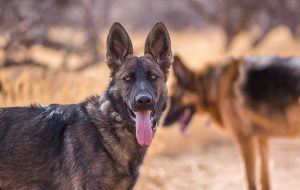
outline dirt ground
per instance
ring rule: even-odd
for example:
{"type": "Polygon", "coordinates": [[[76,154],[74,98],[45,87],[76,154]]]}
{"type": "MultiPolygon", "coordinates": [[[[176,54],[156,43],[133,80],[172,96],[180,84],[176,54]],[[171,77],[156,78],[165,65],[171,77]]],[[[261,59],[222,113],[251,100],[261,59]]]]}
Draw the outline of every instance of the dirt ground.
{"type": "MultiPolygon", "coordinates": [[[[141,175],[135,189],[138,190],[238,190],[245,189],[244,171],[239,152],[232,142],[227,138],[220,140],[212,140],[204,146],[198,142],[199,148],[187,151],[178,151],[177,147],[170,147],[169,151],[174,153],[162,153],[154,155],[149,155],[146,159],[141,171],[141,175]]],[[[297,176],[300,176],[300,153],[299,149],[300,143],[300,139],[296,140],[274,140],[272,143],[270,165],[272,190],[296,190],[300,189],[300,182],[297,176]]],[[[174,141],[178,138],[183,138],[179,134],[174,137],[174,141]]]]}
{"type": "MultiPolygon", "coordinates": [[[[188,131],[189,135],[185,138],[180,135],[176,126],[169,128],[159,128],[154,141],[149,150],[141,170],[141,175],[134,190],[242,190],[245,185],[242,166],[239,153],[228,136],[214,127],[204,127],[205,117],[194,117],[188,131]]],[[[49,54],[39,47],[35,47],[32,52],[38,61],[49,61],[49,65],[53,67],[52,71],[34,67],[13,67],[0,70],[0,106],[26,105],[37,102],[42,104],[57,103],[76,103],[93,94],[101,94],[108,81],[108,73],[105,63],[80,72],[68,72],[60,71],[55,63],[62,58],[62,54],[49,54]]],[[[201,69],[207,61],[214,61],[228,55],[219,47],[222,42],[222,35],[216,35],[212,33],[199,33],[187,30],[182,32],[171,32],[173,52],[181,54],[190,68],[201,69]]],[[[273,190],[300,190],[300,139],[296,140],[277,140],[272,143],[271,155],[272,159],[270,163],[273,190]]],[[[235,39],[238,43],[230,50],[229,55],[238,56],[248,54],[277,54],[287,56],[300,55],[300,43],[292,38],[286,29],[278,28],[256,49],[249,48],[249,38],[242,35],[235,39]]],[[[147,34],[137,34],[132,37],[136,53],[142,52],[144,41],[147,34]]]]}

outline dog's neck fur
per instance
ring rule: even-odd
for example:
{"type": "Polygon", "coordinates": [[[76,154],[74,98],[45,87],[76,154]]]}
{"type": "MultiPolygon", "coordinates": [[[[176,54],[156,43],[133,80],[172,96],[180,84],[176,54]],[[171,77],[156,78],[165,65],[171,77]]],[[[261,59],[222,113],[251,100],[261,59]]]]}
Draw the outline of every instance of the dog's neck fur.
{"type": "Polygon", "coordinates": [[[216,67],[209,66],[211,67],[206,68],[206,70],[198,76],[197,80],[198,84],[197,94],[199,94],[199,100],[201,105],[201,109],[202,109],[207,112],[208,112],[215,122],[217,122],[221,127],[222,125],[222,120],[219,107],[219,101],[218,103],[219,97],[219,93],[218,91],[220,82],[218,77],[217,76],[218,72],[216,67]]]}
{"type": "Polygon", "coordinates": [[[239,74],[239,69],[240,60],[236,59],[230,59],[218,66],[211,66],[206,69],[202,74],[198,75],[198,93],[200,97],[200,102],[202,105],[204,110],[208,112],[214,120],[216,122],[221,126],[223,126],[222,116],[221,118],[220,101],[224,98],[233,98],[234,96],[233,89],[233,85],[239,74]]]}
{"type": "Polygon", "coordinates": [[[135,123],[124,118],[118,109],[113,105],[112,96],[111,97],[107,90],[106,92],[102,97],[96,96],[89,98],[86,102],[86,109],[89,116],[93,124],[99,133],[99,140],[103,142],[104,147],[108,153],[113,152],[113,154],[110,154],[112,159],[115,163],[117,169],[121,172],[125,172],[131,175],[136,175],[136,172],[138,172],[138,168],[141,164],[145,155],[147,148],[141,146],[137,143],[135,135],[135,131],[129,130],[132,126],[127,126],[135,123]]]}

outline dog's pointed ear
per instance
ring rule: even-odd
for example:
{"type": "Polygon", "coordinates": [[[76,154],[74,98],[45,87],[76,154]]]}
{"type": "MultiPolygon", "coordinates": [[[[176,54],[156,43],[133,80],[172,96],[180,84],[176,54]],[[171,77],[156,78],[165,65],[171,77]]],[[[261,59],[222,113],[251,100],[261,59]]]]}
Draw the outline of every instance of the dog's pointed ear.
{"type": "Polygon", "coordinates": [[[195,82],[196,78],[195,73],[192,72],[182,61],[179,56],[175,55],[174,58],[173,66],[174,74],[177,79],[177,81],[185,87],[193,86],[193,85],[195,82]]]}
{"type": "Polygon", "coordinates": [[[173,68],[175,76],[178,80],[182,80],[184,81],[188,79],[188,76],[193,75],[192,70],[191,72],[189,68],[187,68],[187,67],[183,62],[179,56],[175,55],[174,57],[173,68]]]}
{"type": "Polygon", "coordinates": [[[133,54],[133,52],[132,43],[128,34],[124,28],[120,23],[116,22],[112,25],[107,38],[107,52],[106,54],[107,64],[112,73],[118,69],[127,56],[133,54]]]}
{"type": "Polygon", "coordinates": [[[151,54],[154,59],[160,66],[162,70],[167,74],[173,60],[173,58],[171,48],[171,42],[169,34],[165,26],[162,22],[159,22],[154,25],[152,29],[148,35],[145,44],[145,49],[144,53],[147,54],[151,54]]]}

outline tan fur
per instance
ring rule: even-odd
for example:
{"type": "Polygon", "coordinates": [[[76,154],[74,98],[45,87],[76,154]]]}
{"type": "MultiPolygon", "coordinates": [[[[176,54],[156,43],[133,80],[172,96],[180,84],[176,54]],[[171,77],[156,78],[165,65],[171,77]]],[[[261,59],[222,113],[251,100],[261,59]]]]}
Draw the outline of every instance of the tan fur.
{"type": "MultiPolygon", "coordinates": [[[[229,59],[219,65],[213,66],[214,73],[213,77],[207,75],[208,68],[197,74],[193,72],[196,90],[192,92],[177,84],[176,90],[173,89],[174,93],[181,91],[181,104],[184,105],[192,104],[199,108],[196,112],[201,113],[204,111],[210,114],[215,121],[224,127],[229,131],[240,150],[243,158],[246,174],[248,190],[255,190],[259,189],[256,183],[255,170],[257,155],[260,161],[260,182],[262,190],[270,190],[270,185],[268,163],[268,156],[269,150],[268,139],[275,137],[285,137],[290,138],[299,135],[300,131],[300,108],[298,100],[291,104],[278,111],[270,111],[269,105],[261,104],[254,110],[251,104],[247,103],[247,97],[243,94],[241,86],[246,77],[245,72],[248,68],[244,65],[245,59],[229,59]],[[206,99],[208,105],[203,105],[203,99],[206,99]],[[205,95],[200,95],[205,91],[205,95]],[[194,98],[196,94],[199,98],[194,98]]],[[[191,75],[191,71],[187,71],[187,75],[191,75]]],[[[185,68],[182,65],[177,67],[185,68]]],[[[258,57],[254,58],[260,60],[258,57]]],[[[174,62],[174,67],[176,66],[174,62]]]]}
{"type": "Polygon", "coordinates": [[[293,137],[299,134],[300,130],[300,121],[299,116],[300,112],[300,108],[296,101],[294,105],[288,106],[284,111],[279,113],[277,112],[271,113],[262,105],[258,110],[254,110],[246,104],[246,97],[241,92],[239,85],[239,81],[242,77],[238,69],[245,69],[241,61],[229,63],[228,67],[218,80],[222,81],[219,86],[220,92],[219,96],[220,102],[219,108],[224,122],[223,124],[229,130],[240,149],[245,163],[246,175],[248,183],[248,190],[256,190],[255,179],[256,179],[255,175],[256,155],[258,154],[260,161],[260,174],[261,190],[270,190],[270,185],[268,167],[268,138],[279,136],[284,137],[293,137]],[[258,127],[253,127],[251,123],[255,123],[258,127]],[[255,146],[256,142],[258,146],[255,146]]]}

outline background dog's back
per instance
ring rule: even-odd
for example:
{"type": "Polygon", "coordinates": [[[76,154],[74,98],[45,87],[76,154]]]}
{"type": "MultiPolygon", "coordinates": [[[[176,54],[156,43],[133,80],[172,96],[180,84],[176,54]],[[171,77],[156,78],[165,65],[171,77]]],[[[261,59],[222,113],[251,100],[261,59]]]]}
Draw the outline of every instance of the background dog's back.
{"type": "Polygon", "coordinates": [[[236,85],[236,93],[238,97],[242,113],[251,120],[249,124],[256,133],[269,136],[286,135],[292,136],[297,135],[300,131],[299,124],[300,126],[300,121],[297,116],[300,112],[299,100],[300,92],[300,58],[259,57],[251,56],[244,59],[240,67],[240,73],[236,85]]]}
{"type": "MultiPolygon", "coordinates": [[[[242,90],[244,94],[252,104],[259,104],[264,103],[270,106],[281,108],[290,104],[298,100],[300,93],[300,58],[297,64],[297,58],[289,59],[290,58],[267,57],[263,58],[253,57],[248,57],[245,61],[245,65],[241,71],[247,75],[244,80],[243,78],[242,85],[242,90]]],[[[243,76],[239,77],[242,78],[243,76]]]]}

